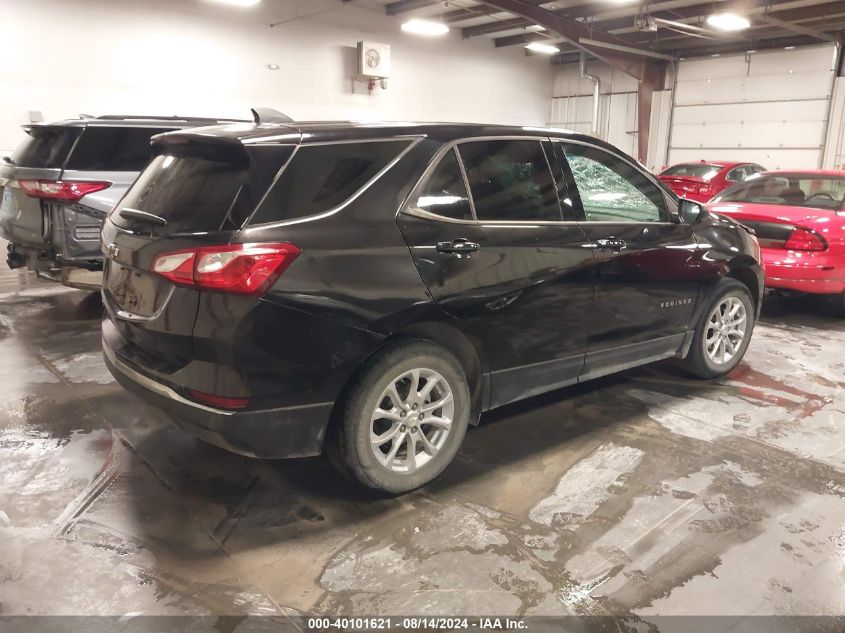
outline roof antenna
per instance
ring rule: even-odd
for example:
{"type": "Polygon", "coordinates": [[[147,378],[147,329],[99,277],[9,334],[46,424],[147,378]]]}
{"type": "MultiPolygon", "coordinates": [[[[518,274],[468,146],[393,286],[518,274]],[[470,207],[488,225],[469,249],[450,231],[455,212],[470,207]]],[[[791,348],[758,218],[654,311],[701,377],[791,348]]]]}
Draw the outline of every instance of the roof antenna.
{"type": "Polygon", "coordinates": [[[260,125],[263,123],[289,123],[294,121],[291,117],[274,109],[268,108],[252,108],[251,110],[255,124],[260,125]]]}

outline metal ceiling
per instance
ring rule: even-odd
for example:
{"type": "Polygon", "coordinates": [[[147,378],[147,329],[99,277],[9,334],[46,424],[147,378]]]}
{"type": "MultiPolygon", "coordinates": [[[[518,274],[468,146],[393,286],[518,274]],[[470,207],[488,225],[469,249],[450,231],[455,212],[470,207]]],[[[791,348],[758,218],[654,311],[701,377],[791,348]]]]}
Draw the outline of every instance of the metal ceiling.
{"type": "Polygon", "coordinates": [[[823,42],[842,42],[845,31],[845,0],[560,0],[554,1],[522,0],[382,0],[386,14],[397,18],[420,17],[442,20],[467,38],[489,37],[495,47],[517,46],[536,41],[555,43],[562,52],[552,58],[552,63],[567,63],[576,60],[582,50],[601,58],[612,54],[614,60],[626,59],[637,61],[664,56],[679,58],[815,44],[823,42]],[[734,12],[750,18],[751,28],[730,34],[713,30],[706,23],[707,16],[715,12],[734,12]],[[646,30],[646,24],[657,30],[646,30]]]}

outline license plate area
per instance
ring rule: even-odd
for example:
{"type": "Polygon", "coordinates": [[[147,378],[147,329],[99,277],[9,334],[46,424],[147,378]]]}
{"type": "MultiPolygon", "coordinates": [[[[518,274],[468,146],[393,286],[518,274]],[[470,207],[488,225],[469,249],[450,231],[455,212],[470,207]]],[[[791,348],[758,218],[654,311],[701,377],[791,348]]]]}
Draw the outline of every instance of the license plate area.
{"type": "Polygon", "coordinates": [[[104,272],[104,286],[110,298],[117,308],[135,316],[146,317],[153,316],[163,302],[161,295],[161,281],[149,272],[136,270],[112,260],[107,260],[104,272]]]}

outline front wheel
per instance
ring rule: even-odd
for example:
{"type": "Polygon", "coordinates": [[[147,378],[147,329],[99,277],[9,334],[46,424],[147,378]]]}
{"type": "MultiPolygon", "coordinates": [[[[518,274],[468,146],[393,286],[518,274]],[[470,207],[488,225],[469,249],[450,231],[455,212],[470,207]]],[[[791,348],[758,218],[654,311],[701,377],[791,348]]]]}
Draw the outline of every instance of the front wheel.
{"type": "Polygon", "coordinates": [[[406,492],[424,485],[440,474],[456,455],[467,429],[470,412],[470,397],[466,378],[460,364],[447,350],[426,341],[410,341],[395,345],[384,352],[369,365],[351,387],[343,409],[339,428],[335,429],[335,440],[329,454],[341,471],[365,486],[393,494],[406,492]]]}
{"type": "Polygon", "coordinates": [[[684,362],[685,367],[694,374],[702,378],[711,379],[724,376],[736,367],[742,359],[749,345],[755,322],[755,309],[753,300],[747,286],[735,280],[722,280],[713,301],[703,313],[697,325],[690,351],[684,362]]]}

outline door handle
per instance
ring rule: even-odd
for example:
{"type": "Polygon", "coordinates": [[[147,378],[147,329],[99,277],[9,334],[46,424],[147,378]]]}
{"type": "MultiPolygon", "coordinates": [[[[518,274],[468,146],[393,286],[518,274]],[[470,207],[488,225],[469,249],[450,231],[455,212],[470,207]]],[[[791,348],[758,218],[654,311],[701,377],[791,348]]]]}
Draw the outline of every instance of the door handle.
{"type": "Polygon", "coordinates": [[[627,244],[625,240],[618,238],[611,237],[597,240],[595,244],[598,249],[603,250],[610,250],[615,252],[619,252],[627,247],[627,244]]]}
{"type": "Polygon", "coordinates": [[[464,238],[460,238],[449,242],[438,242],[436,246],[437,252],[447,254],[453,254],[459,257],[476,252],[480,249],[480,245],[478,243],[472,242],[464,238]]]}

